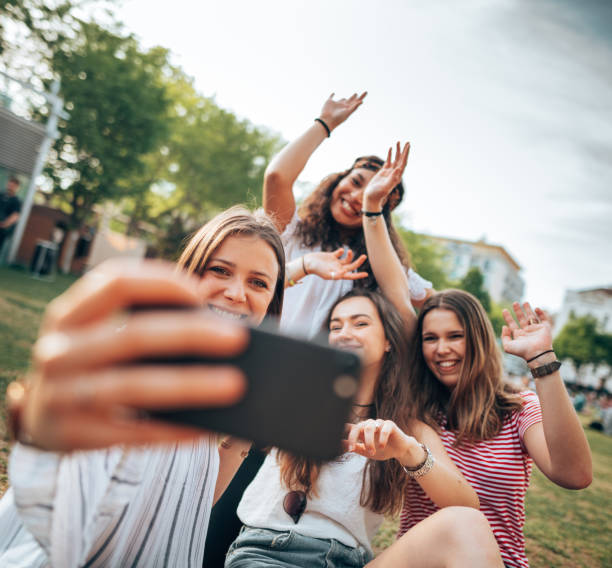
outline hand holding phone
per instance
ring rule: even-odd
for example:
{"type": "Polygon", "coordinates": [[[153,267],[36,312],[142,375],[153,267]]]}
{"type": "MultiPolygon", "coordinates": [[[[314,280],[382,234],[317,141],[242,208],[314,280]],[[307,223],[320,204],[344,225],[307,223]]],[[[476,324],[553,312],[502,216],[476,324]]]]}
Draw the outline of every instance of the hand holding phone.
{"type": "Polygon", "coordinates": [[[251,440],[258,446],[275,446],[303,456],[318,459],[330,459],[342,453],[341,440],[353,397],[357,390],[360,372],[360,360],[355,354],[333,348],[318,341],[309,341],[283,335],[271,330],[269,326],[250,329],[249,343],[245,351],[238,356],[221,359],[188,355],[175,357],[147,358],[148,365],[155,362],[165,365],[200,365],[204,363],[231,364],[241,368],[247,379],[247,391],[238,403],[222,408],[172,408],[150,412],[151,417],[204,428],[251,440]]]}

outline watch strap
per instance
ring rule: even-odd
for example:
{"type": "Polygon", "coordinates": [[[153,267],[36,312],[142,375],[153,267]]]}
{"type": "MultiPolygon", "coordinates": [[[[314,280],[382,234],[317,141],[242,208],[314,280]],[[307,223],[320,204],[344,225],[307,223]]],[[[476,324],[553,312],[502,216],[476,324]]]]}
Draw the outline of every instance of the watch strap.
{"type": "Polygon", "coordinates": [[[531,373],[534,378],[540,378],[551,374],[559,370],[561,366],[561,362],[557,360],[531,369],[531,373]]]}

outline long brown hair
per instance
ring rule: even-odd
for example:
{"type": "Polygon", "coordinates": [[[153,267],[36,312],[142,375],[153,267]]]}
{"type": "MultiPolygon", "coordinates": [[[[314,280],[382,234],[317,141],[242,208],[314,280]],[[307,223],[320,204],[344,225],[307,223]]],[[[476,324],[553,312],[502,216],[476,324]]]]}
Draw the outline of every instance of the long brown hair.
{"type": "MultiPolygon", "coordinates": [[[[350,231],[343,228],[336,222],[331,213],[331,207],[332,194],[339,183],[355,169],[361,168],[376,172],[382,167],[384,161],[376,156],[358,157],[350,168],[342,172],[331,174],[324,178],[303,203],[299,209],[300,220],[296,230],[296,236],[300,239],[303,246],[307,247],[320,246],[323,251],[331,251],[345,245],[353,250],[355,259],[362,254],[367,254],[363,231],[360,227],[350,231]]],[[[383,209],[383,215],[385,219],[392,244],[401,262],[406,268],[410,268],[410,259],[392,222],[391,212],[402,200],[404,192],[404,185],[400,182],[393,190],[383,209]]],[[[355,285],[376,290],[377,284],[370,268],[369,261],[367,260],[359,269],[369,273],[368,278],[357,281],[355,285]]]]}
{"type": "Polygon", "coordinates": [[[274,224],[261,208],[253,212],[241,206],[234,206],[216,216],[198,230],[190,240],[180,257],[177,265],[191,274],[202,275],[213,253],[223,242],[226,238],[234,235],[249,236],[256,236],[261,239],[272,248],[278,261],[279,269],[273,297],[268,307],[266,315],[279,317],[281,313],[284,293],[285,267],[285,259],[284,248],[279,234],[274,224]]]}
{"type": "MultiPolygon", "coordinates": [[[[352,297],[364,297],[369,299],[375,306],[391,349],[385,355],[374,390],[372,417],[393,420],[403,431],[408,431],[407,406],[409,402],[409,391],[405,377],[406,361],[408,349],[402,320],[387,300],[378,292],[354,288],[337,301],[331,309],[326,320],[326,326],[328,331],[332,314],[337,305],[352,297]]],[[[396,514],[401,510],[404,492],[409,478],[396,460],[378,461],[369,459],[364,471],[360,503],[374,512],[386,514],[396,514]]],[[[285,452],[278,453],[282,482],[290,489],[303,489],[308,493],[316,493],[316,482],[323,463],[294,456],[285,452]]]]}
{"type": "Polygon", "coordinates": [[[521,408],[522,403],[516,389],[503,381],[501,352],[496,342],[492,326],[482,305],[472,294],[461,290],[452,289],[436,293],[425,302],[419,314],[414,339],[410,351],[409,371],[411,394],[411,414],[438,430],[441,417],[446,418],[448,428],[457,432],[457,442],[486,440],[495,437],[501,430],[504,421],[513,411],[521,408]],[[445,309],[455,313],[464,330],[466,351],[459,379],[455,387],[450,391],[437,379],[429,368],[423,356],[423,320],[433,309],[445,309]]]}

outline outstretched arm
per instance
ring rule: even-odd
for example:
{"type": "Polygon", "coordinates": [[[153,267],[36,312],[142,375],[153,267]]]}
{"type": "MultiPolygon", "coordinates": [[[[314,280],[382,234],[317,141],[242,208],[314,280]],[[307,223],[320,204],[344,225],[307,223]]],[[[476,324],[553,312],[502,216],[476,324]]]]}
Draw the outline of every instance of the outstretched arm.
{"type": "MultiPolygon", "coordinates": [[[[579,489],[587,487],[592,482],[592,460],[589,445],[558,370],[536,380],[536,388],[542,411],[542,422],[533,425],[524,433],[524,443],[530,456],[536,463],[539,468],[550,480],[563,487],[570,489],[579,489]]],[[[551,320],[545,312],[537,307],[534,313],[529,303],[524,303],[522,307],[516,302],[512,305],[517,319],[516,322],[507,309],[503,313],[506,324],[502,331],[502,344],[506,352],[523,358],[531,369],[556,361],[556,357],[552,349],[551,320]]]]}
{"type": "Polygon", "coordinates": [[[407,142],[401,152],[398,142],[395,158],[392,162],[392,150],[389,149],[385,164],[370,181],[365,189],[363,203],[363,228],[368,256],[373,273],[383,293],[399,312],[403,320],[408,336],[413,334],[416,324],[416,314],[412,305],[408,278],[405,270],[392,244],[386,223],[383,215],[370,216],[366,213],[377,213],[381,212],[392,191],[399,183],[407,163],[410,146],[407,142]]]}
{"type": "Polygon", "coordinates": [[[378,460],[396,459],[403,467],[414,468],[425,462],[427,455],[419,443],[420,440],[430,451],[434,460],[432,468],[417,479],[423,490],[438,507],[455,506],[463,506],[479,508],[478,496],[449,457],[439,436],[432,428],[419,421],[415,421],[411,427],[416,438],[405,433],[391,420],[371,419],[350,426],[349,434],[345,444],[347,449],[371,459],[378,460]]]}
{"type": "MultiPolygon", "coordinates": [[[[305,166],[309,158],[328,135],[327,130],[320,122],[314,122],[303,134],[283,148],[272,160],[266,169],[264,177],[263,196],[264,210],[274,218],[278,229],[282,232],[291,219],[295,210],[295,200],[293,194],[293,185],[305,166]]],[[[333,93],[324,104],[319,117],[328,127],[332,131],[349,117],[361,104],[367,93],[354,94],[347,99],[333,100],[333,93]]]]}

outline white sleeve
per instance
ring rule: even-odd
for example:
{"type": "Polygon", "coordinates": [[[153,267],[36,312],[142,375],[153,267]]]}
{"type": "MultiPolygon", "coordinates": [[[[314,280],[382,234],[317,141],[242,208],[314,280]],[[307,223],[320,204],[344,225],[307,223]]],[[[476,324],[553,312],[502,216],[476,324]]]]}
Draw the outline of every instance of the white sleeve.
{"type": "Polygon", "coordinates": [[[50,553],[51,533],[57,477],[61,459],[60,454],[39,451],[31,447],[22,445],[18,443],[14,447],[10,458],[8,471],[16,508],[24,525],[49,556],[50,553]]]}
{"type": "Polygon", "coordinates": [[[41,568],[50,566],[47,553],[43,550],[33,537],[26,529],[20,518],[14,503],[13,489],[9,488],[0,501],[0,566],[14,568],[41,568]]]}
{"type": "Polygon", "coordinates": [[[433,283],[423,278],[411,268],[407,271],[409,287],[411,296],[414,300],[421,300],[425,298],[427,293],[427,289],[433,289],[433,283]]]}
{"type": "Polygon", "coordinates": [[[15,505],[23,524],[45,552],[53,566],[78,566],[87,555],[91,542],[90,532],[100,501],[106,492],[121,453],[117,448],[104,450],[64,454],[43,451],[16,443],[9,465],[9,477],[13,489],[15,505]]]}
{"type": "Polygon", "coordinates": [[[290,221],[286,226],[281,235],[281,239],[283,244],[286,249],[294,244],[294,238],[297,227],[300,220],[296,209],[290,221]]]}

